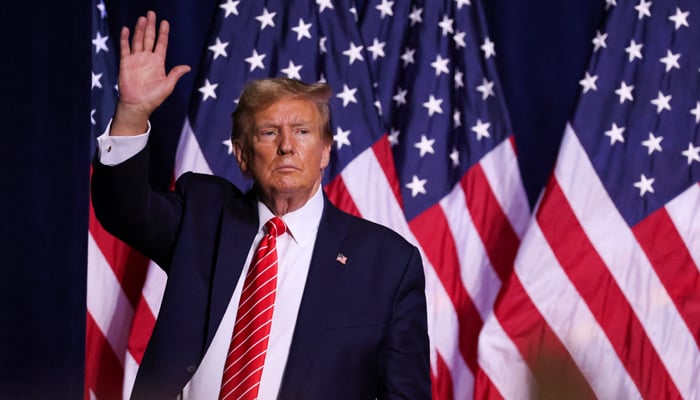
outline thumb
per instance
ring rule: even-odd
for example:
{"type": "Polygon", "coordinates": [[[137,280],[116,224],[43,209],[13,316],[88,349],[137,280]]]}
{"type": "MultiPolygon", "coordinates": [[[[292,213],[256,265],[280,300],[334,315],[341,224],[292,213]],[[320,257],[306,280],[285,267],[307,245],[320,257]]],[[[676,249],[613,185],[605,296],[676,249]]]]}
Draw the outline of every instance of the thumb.
{"type": "Polygon", "coordinates": [[[171,91],[172,91],[179,80],[183,75],[187,73],[191,70],[190,66],[186,65],[180,65],[173,67],[166,77],[167,84],[171,91]]]}

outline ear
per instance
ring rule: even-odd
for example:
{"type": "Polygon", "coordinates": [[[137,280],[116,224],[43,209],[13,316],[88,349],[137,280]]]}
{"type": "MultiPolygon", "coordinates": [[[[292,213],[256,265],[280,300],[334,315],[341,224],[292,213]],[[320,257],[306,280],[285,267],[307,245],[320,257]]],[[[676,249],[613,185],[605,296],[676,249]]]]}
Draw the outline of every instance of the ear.
{"type": "Polygon", "coordinates": [[[241,171],[245,176],[248,172],[247,167],[247,161],[245,152],[243,151],[242,144],[240,140],[234,140],[233,143],[233,151],[241,171]]]}
{"type": "Polygon", "coordinates": [[[332,141],[328,141],[324,146],[322,150],[321,167],[322,170],[326,168],[328,166],[330,159],[330,155],[331,151],[332,141]]]}

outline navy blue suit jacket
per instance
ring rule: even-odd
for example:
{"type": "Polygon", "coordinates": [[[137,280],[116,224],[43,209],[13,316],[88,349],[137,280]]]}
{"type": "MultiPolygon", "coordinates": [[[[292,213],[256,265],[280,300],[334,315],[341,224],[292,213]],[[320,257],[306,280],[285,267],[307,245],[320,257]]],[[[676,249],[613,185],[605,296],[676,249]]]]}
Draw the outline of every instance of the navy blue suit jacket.
{"type": "MultiPolygon", "coordinates": [[[[423,268],[418,250],[390,229],[347,214],[334,207],[326,198],[314,250],[278,399],[430,399],[429,354],[423,268]],[[335,259],[340,252],[348,258],[344,265],[335,259]]],[[[176,397],[191,378],[209,346],[231,297],[259,224],[255,196],[252,192],[244,194],[226,180],[213,176],[189,173],[178,179],[175,192],[159,193],[152,191],[148,183],[148,149],[112,168],[96,163],[91,181],[94,210],[105,228],[158,263],[168,274],[167,286],[154,330],[137,375],[131,398],[155,399],[176,397]]]]}

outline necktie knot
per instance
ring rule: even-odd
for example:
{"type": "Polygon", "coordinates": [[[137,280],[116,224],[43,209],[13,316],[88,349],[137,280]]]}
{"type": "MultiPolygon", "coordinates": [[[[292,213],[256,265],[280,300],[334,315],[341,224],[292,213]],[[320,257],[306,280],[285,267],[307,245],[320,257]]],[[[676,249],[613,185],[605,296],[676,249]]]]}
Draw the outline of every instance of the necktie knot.
{"type": "Polygon", "coordinates": [[[265,223],[265,227],[267,231],[267,233],[273,236],[277,237],[284,234],[286,231],[286,226],[280,217],[275,216],[269,220],[265,223]]]}

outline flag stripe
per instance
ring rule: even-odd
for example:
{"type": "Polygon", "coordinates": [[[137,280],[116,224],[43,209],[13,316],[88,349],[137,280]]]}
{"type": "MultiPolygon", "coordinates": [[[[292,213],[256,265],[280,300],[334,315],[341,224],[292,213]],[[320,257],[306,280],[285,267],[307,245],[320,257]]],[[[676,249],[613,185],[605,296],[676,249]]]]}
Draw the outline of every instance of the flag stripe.
{"type": "Polygon", "coordinates": [[[95,397],[99,399],[121,399],[122,382],[123,372],[122,366],[114,351],[102,333],[89,312],[86,315],[86,340],[85,399],[90,399],[90,391],[92,391],[95,397]]]}
{"type": "Polygon", "coordinates": [[[696,267],[700,270],[700,233],[696,227],[700,227],[700,182],[690,187],[666,205],[666,209],[679,234],[690,254],[696,267]]]}
{"type": "Polygon", "coordinates": [[[635,236],[644,250],[659,278],[666,288],[671,298],[688,327],[697,344],[700,345],[700,296],[700,273],[674,224],[665,208],[661,208],[653,213],[636,225],[633,229],[635,236]]]}
{"type": "Polygon", "coordinates": [[[646,335],[641,325],[609,271],[576,219],[557,182],[552,179],[545,191],[542,207],[537,214],[537,220],[545,238],[563,269],[582,297],[607,335],[622,362],[642,393],[658,398],[666,397],[679,398],[680,394],[646,335]],[[605,296],[599,296],[601,290],[605,291],[605,296]],[[619,321],[626,321],[621,326],[619,321]]]}
{"type": "Polygon", "coordinates": [[[452,381],[449,368],[442,357],[438,353],[436,363],[436,367],[434,373],[431,372],[433,385],[432,386],[432,399],[453,400],[455,397],[452,391],[453,389],[452,381]]]}
{"type": "Polygon", "coordinates": [[[687,371],[700,371],[700,356],[696,342],[688,330],[666,291],[632,233],[604,189],[572,127],[568,125],[564,135],[555,172],[556,179],[581,226],[617,283],[642,325],[658,354],[682,395],[687,398],[694,390],[695,380],[687,371]],[[577,183],[586,181],[586,186],[577,183]]]}

